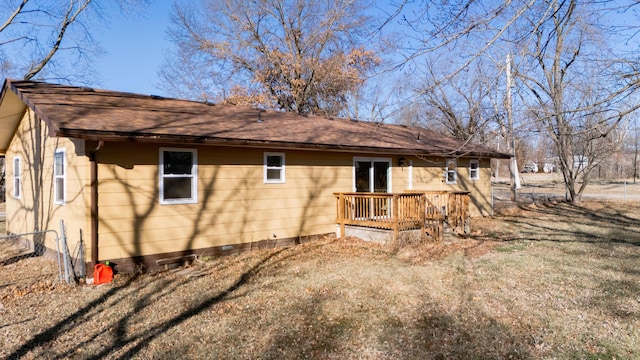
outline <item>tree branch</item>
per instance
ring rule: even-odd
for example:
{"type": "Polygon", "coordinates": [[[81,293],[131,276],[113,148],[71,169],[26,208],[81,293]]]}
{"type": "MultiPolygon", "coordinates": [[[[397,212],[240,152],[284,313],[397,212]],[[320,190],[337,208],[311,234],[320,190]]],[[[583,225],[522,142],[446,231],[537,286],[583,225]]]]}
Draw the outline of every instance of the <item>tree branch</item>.
{"type": "Polygon", "coordinates": [[[83,12],[92,0],[83,0],[82,4],[74,11],[75,0],[71,0],[69,7],[66,12],[60,27],[58,35],[53,45],[48,53],[40,62],[35,65],[25,74],[24,79],[27,80],[31,79],[41,71],[50,61],[59,49],[61,43],[68,28],[76,19],[79,14],[83,12]]]}

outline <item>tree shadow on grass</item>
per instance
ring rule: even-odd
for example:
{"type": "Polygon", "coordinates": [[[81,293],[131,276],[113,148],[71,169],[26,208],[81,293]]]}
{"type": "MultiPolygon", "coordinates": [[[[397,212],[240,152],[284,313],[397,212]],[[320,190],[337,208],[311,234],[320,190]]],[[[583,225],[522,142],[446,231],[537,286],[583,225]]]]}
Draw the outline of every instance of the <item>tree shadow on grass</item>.
{"type": "Polygon", "coordinates": [[[496,217],[507,225],[498,229],[494,228],[490,230],[495,240],[510,241],[518,240],[537,241],[548,241],[564,243],[578,242],[583,243],[606,244],[626,244],[640,247],[640,237],[636,234],[640,233],[640,219],[627,215],[632,210],[624,211],[611,205],[604,205],[595,209],[564,203],[551,203],[546,205],[530,206],[523,206],[516,214],[496,217]]]}
{"type": "MultiPolygon", "coordinates": [[[[128,359],[135,356],[139,353],[156,338],[189,319],[204,312],[220,302],[233,299],[232,294],[235,293],[274,261],[281,262],[295,256],[298,252],[289,250],[297,247],[290,247],[273,250],[250,268],[239,276],[237,280],[226,289],[220,292],[215,296],[207,298],[196,305],[191,307],[168,320],[156,325],[140,334],[132,337],[126,337],[126,325],[130,320],[124,316],[116,326],[116,332],[121,335],[117,337],[110,347],[105,348],[102,352],[89,358],[92,359],[99,359],[118,349],[128,345],[136,344],[116,359],[128,359]]],[[[138,299],[137,304],[143,307],[147,305],[146,299],[138,299]]],[[[311,250],[324,245],[319,243],[306,248],[307,252],[311,250]]]]}
{"type": "MultiPolygon", "coordinates": [[[[100,359],[119,352],[124,348],[129,348],[115,358],[126,359],[134,357],[146,349],[151,342],[171,329],[179,326],[188,320],[208,310],[215,305],[245,295],[237,292],[262,271],[273,266],[275,262],[280,262],[296,256],[297,252],[288,250],[293,248],[280,248],[272,250],[240,275],[236,281],[223,290],[198,302],[176,315],[160,322],[134,334],[129,331],[129,327],[136,325],[134,318],[136,314],[151,306],[161,298],[175,292],[179,292],[182,282],[169,279],[159,280],[164,276],[159,276],[153,281],[157,282],[152,290],[134,299],[135,303],[132,310],[119,316],[119,321],[106,325],[109,329],[100,329],[93,334],[87,334],[84,342],[78,343],[76,347],[64,353],[58,354],[54,358],[66,358],[74,355],[75,349],[88,345],[97,337],[107,330],[112,338],[109,343],[101,347],[99,352],[85,357],[89,359],[100,359]]],[[[36,336],[9,356],[9,358],[19,358],[35,348],[40,347],[62,335],[66,327],[88,312],[92,308],[105,302],[107,298],[112,297],[128,286],[132,285],[133,279],[119,286],[115,287],[95,301],[36,336]]],[[[312,251],[314,247],[319,247],[324,244],[309,244],[305,247],[306,251],[312,251]]],[[[123,293],[122,301],[131,300],[132,292],[123,293]]],[[[152,284],[145,284],[144,288],[149,288],[152,284]]],[[[115,304],[121,300],[113,300],[115,304]]]]}
{"type": "MultiPolygon", "coordinates": [[[[619,326],[637,327],[637,323],[640,318],[637,311],[637,295],[640,291],[638,264],[640,259],[640,207],[636,204],[626,204],[610,202],[588,203],[580,206],[564,203],[522,207],[520,212],[505,216],[498,217],[493,229],[489,230],[497,240],[512,242],[522,241],[531,243],[542,242],[548,243],[536,256],[543,257],[554,274],[560,274],[577,295],[571,300],[570,309],[577,310],[591,311],[594,317],[600,317],[619,326]]],[[[623,341],[617,341],[609,349],[606,345],[598,357],[618,357],[627,358],[629,354],[616,354],[627,346],[623,341]]],[[[584,358],[586,353],[577,351],[561,355],[570,358],[584,358]]],[[[556,281],[549,283],[550,287],[560,287],[556,281]]],[[[589,353],[587,358],[596,358],[594,354],[589,353]]]]}
{"type": "Polygon", "coordinates": [[[433,305],[426,304],[421,308],[428,311],[419,311],[417,322],[407,329],[390,324],[386,331],[390,334],[384,343],[388,345],[391,354],[406,359],[526,359],[533,358],[529,351],[531,345],[520,336],[513,334],[511,329],[485,314],[479,313],[477,309],[464,307],[460,312],[446,312],[442,309],[433,308],[433,305]]]}
{"type": "MultiPolygon", "coordinates": [[[[262,266],[285,249],[282,249],[275,252],[273,252],[240,276],[231,286],[221,292],[216,296],[209,298],[195,306],[175,316],[169,320],[148,329],[142,334],[132,337],[125,337],[126,332],[125,325],[128,321],[124,317],[116,326],[118,335],[111,348],[106,348],[103,352],[89,358],[93,359],[100,359],[107,355],[113,351],[129,344],[136,343],[133,347],[117,358],[120,359],[128,359],[134,356],[145,348],[154,339],[168,330],[179,325],[188,319],[193,317],[203,312],[212,306],[230,297],[230,295],[244,285],[259,271],[262,266]]],[[[145,302],[138,299],[138,303],[144,306],[145,302]]]]}
{"type": "Polygon", "coordinates": [[[282,324],[272,324],[268,330],[271,335],[267,346],[261,353],[261,357],[265,359],[293,359],[302,357],[309,358],[321,358],[333,353],[344,354],[344,345],[348,343],[348,333],[355,330],[351,319],[344,317],[333,319],[328,318],[323,307],[328,298],[324,294],[316,293],[311,295],[309,299],[298,303],[289,309],[290,319],[282,324]]]}
{"type": "Polygon", "coordinates": [[[28,253],[24,253],[4,259],[0,260],[0,266],[6,266],[17,263],[18,262],[25,259],[38,257],[41,255],[39,255],[34,252],[30,252],[28,253]]]}
{"type": "MultiPolygon", "coordinates": [[[[128,350],[118,358],[123,359],[131,358],[145,348],[153,339],[188,319],[201,313],[215,304],[231,298],[231,295],[244,285],[264,267],[270,261],[289,249],[282,248],[271,252],[248,270],[241,274],[235,282],[217,295],[209,298],[171,318],[137,335],[130,337],[126,337],[126,328],[132,318],[124,314],[116,324],[106,325],[115,332],[115,338],[109,346],[104,347],[102,351],[87,358],[94,359],[101,359],[128,345],[135,344],[132,348],[128,350]]],[[[33,337],[19,348],[8,355],[7,359],[18,359],[32,351],[56,340],[85,317],[90,316],[92,311],[101,306],[115,305],[119,301],[131,296],[125,289],[131,286],[138,278],[135,274],[122,283],[113,287],[96,299],[90,302],[78,310],[33,337]],[[123,298],[118,298],[121,293],[123,298]]],[[[156,296],[151,295],[136,299],[135,311],[139,311],[152,304],[156,296]]],[[[157,284],[162,290],[161,296],[177,290],[180,284],[171,284],[171,280],[163,279],[164,283],[157,284]]],[[[72,356],[71,352],[91,341],[100,333],[86,336],[86,340],[77,344],[75,348],[65,353],[55,355],[51,358],[64,358],[72,356]]],[[[158,282],[163,278],[159,276],[152,281],[158,282]]],[[[151,283],[144,286],[152,286],[151,283]]],[[[97,321],[95,318],[90,321],[97,321]]],[[[283,259],[280,255],[279,260],[283,259]]]]}
{"type": "Polygon", "coordinates": [[[18,359],[24,356],[30,351],[47,343],[53,341],[58,337],[63,334],[80,319],[92,311],[96,307],[106,302],[120,291],[127,287],[136,280],[136,276],[130,278],[125,282],[112,288],[100,297],[90,302],[77,311],[58,322],[54,325],[36,335],[16,350],[7,356],[8,359],[18,359]]]}
{"type": "Polygon", "coordinates": [[[41,256],[37,251],[33,250],[28,247],[21,244],[17,241],[17,237],[3,237],[0,241],[0,266],[7,266],[18,262],[24,259],[32,258],[36,257],[41,256]]]}
{"type": "MultiPolygon", "coordinates": [[[[327,314],[328,304],[335,304],[335,300],[325,294],[315,293],[307,301],[301,302],[290,308],[290,316],[296,320],[270,326],[268,346],[261,351],[261,358],[268,359],[327,358],[437,359],[528,359],[533,357],[530,353],[531,344],[521,336],[513,333],[510,327],[499,322],[471,303],[466,301],[455,310],[447,309],[447,305],[431,300],[427,294],[419,306],[400,315],[383,306],[363,313],[357,309],[341,309],[337,318],[327,314]]],[[[470,295],[463,289],[462,297],[470,295]]]]}

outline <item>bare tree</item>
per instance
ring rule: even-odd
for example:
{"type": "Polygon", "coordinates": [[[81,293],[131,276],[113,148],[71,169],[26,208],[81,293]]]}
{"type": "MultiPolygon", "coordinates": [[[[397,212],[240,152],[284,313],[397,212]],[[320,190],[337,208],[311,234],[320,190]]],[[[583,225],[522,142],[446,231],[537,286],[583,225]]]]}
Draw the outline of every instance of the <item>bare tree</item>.
{"type": "MultiPolygon", "coordinates": [[[[91,20],[102,19],[102,12],[106,6],[115,6],[124,11],[146,4],[146,0],[113,0],[110,4],[88,0],[44,0],[21,0],[19,1],[5,1],[0,6],[0,18],[5,20],[0,26],[0,74],[3,78],[12,77],[27,79],[41,79],[71,82],[95,83],[90,60],[92,55],[100,54],[102,50],[92,37],[91,20]]],[[[5,175],[4,169],[0,175],[0,184],[4,187],[5,175]]]]}
{"type": "MultiPolygon", "coordinates": [[[[486,59],[501,59],[512,55],[518,103],[514,105],[514,129],[541,129],[540,136],[551,138],[571,200],[578,203],[588,182],[591,172],[618,147],[621,136],[619,132],[620,123],[639,106],[632,95],[637,92],[640,79],[638,62],[633,55],[611,47],[623,36],[633,36],[632,29],[623,26],[616,14],[630,10],[639,5],[632,1],[518,0],[502,2],[489,2],[476,0],[442,2],[425,0],[413,17],[397,15],[415,37],[405,51],[405,64],[410,63],[418,69],[430,70],[429,59],[446,57],[451,63],[448,70],[431,79],[421,89],[423,96],[431,98],[442,108],[447,108],[452,96],[459,96],[460,92],[451,86],[461,74],[475,68],[486,59]]],[[[493,77],[488,83],[495,85],[491,92],[508,94],[493,77]]],[[[504,125],[500,109],[495,110],[496,127],[500,130],[504,125]]],[[[400,8],[409,7],[410,3],[405,1],[400,8]]],[[[486,74],[503,75],[494,71],[486,74]]],[[[443,112],[445,121],[449,116],[443,112]]]]}
{"type": "Polygon", "coordinates": [[[90,0],[55,0],[51,1],[35,0],[21,0],[19,1],[7,1],[0,5],[0,16],[5,19],[0,28],[0,69],[2,77],[21,77],[25,79],[36,78],[54,80],[91,82],[91,57],[103,53],[103,51],[92,36],[92,21],[100,20],[105,22],[102,12],[107,6],[118,7],[121,11],[132,5],[144,4],[147,0],[113,0],[109,2],[97,2],[90,0]]]}
{"type": "Polygon", "coordinates": [[[523,54],[532,68],[518,70],[518,75],[530,96],[523,98],[554,144],[560,167],[570,199],[575,203],[580,201],[582,193],[588,184],[592,170],[608,157],[623,139],[617,134],[618,126],[625,117],[638,108],[638,103],[630,100],[630,95],[638,90],[640,77],[630,62],[616,57],[606,46],[607,34],[602,32],[598,26],[598,14],[593,9],[574,0],[562,1],[550,1],[553,11],[542,21],[529,19],[534,35],[530,48],[523,54]]]}
{"type": "Polygon", "coordinates": [[[303,114],[312,113],[328,115],[338,115],[346,108],[348,96],[362,86],[369,71],[377,66],[379,60],[374,52],[364,47],[370,19],[365,15],[368,4],[358,0],[305,1],[301,0],[251,1],[207,0],[200,3],[185,1],[176,3],[173,10],[173,26],[169,35],[178,48],[161,72],[162,86],[171,93],[202,100],[249,104],[278,108],[303,114]]]}
{"type": "Polygon", "coordinates": [[[461,140],[484,144],[486,134],[490,129],[489,124],[497,117],[495,105],[491,98],[498,85],[496,76],[488,76],[489,68],[479,62],[461,71],[457,76],[444,83],[439,81],[446,66],[432,64],[428,64],[428,77],[424,82],[431,91],[419,91],[421,95],[420,99],[430,116],[429,122],[438,122],[445,128],[448,135],[461,140]]]}
{"type": "Polygon", "coordinates": [[[640,148],[640,130],[638,127],[637,118],[634,118],[634,126],[633,133],[634,131],[633,158],[633,181],[635,185],[637,178],[638,180],[638,156],[640,148]]]}
{"type": "Polygon", "coordinates": [[[624,139],[622,147],[617,155],[620,159],[619,164],[619,174],[618,178],[632,178],[635,185],[639,176],[638,170],[640,149],[640,129],[638,126],[637,116],[632,116],[626,123],[625,129],[621,135],[624,139]]]}

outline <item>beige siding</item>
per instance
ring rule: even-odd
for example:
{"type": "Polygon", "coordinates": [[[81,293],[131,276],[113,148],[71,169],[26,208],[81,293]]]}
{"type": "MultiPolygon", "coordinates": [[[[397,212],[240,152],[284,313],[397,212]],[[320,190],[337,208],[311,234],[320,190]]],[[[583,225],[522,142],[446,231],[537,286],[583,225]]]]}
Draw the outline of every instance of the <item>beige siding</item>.
{"type": "MultiPolygon", "coordinates": [[[[376,157],[370,155],[307,151],[278,150],[285,154],[285,184],[264,184],[263,179],[263,162],[264,150],[227,147],[183,147],[197,150],[198,164],[198,203],[162,205],[159,198],[159,145],[127,143],[107,143],[98,151],[99,175],[99,235],[101,259],[111,259],[253,242],[275,237],[280,239],[335,232],[336,203],[333,192],[353,192],[353,157],[376,157]]],[[[480,180],[469,180],[468,160],[458,160],[458,184],[446,185],[441,181],[444,168],[444,159],[424,160],[408,156],[404,167],[398,167],[398,157],[392,157],[392,190],[397,193],[409,188],[409,159],[413,162],[413,188],[436,190],[468,190],[481,199],[473,202],[472,211],[475,215],[488,213],[490,189],[489,160],[481,160],[480,180]]]]}
{"type": "MultiPolygon", "coordinates": [[[[6,169],[7,185],[7,231],[16,234],[28,233],[38,230],[54,230],[60,233],[60,220],[64,220],[71,251],[76,248],[81,232],[86,245],[85,257],[89,252],[89,215],[88,210],[89,200],[88,161],[84,153],[84,143],[70,139],[49,137],[47,126],[30,111],[26,111],[6,153],[7,165],[6,169]],[[55,149],[64,149],[66,157],[66,203],[62,205],[54,203],[53,184],[53,162],[55,149]],[[13,167],[12,159],[18,155],[21,160],[21,173],[22,193],[19,199],[14,198],[13,167]]],[[[45,245],[51,249],[57,249],[53,236],[47,235],[45,245]]]]}
{"type": "MultiPolygon", "coordinates": [[[[471,212],[472,216],[487,216],[491,214],[491,171],[489,159],[479,159],[479,179],[475,180],[470,180],[469,162],[470,158],[461,158],[457,159],[457,180],[456,184],[447,184],[444,177],[446,158],[431,158],[425,159],[414,157],[407,157],[405,168],[396,167],[393,169],[394,187],[394,191],[403,191],[409,189],[409,173],[412,172],[412,187],[416,190],[471,191],[471,212]],[[413,161],[413,169],[409,170],[409,161],[413,161]]],[[[395,165],[398,159],[394,159],[395,165]]]]}
{"type": "Polygon", "coordinates": [[[100,185],[99,183],[100,258],[116,258],[244,243],[276,238],[292,238],[335,231],[335,192],[352,190],[352,154],[283,150],[277,151],[285,153],[285,184],[265,184],[263,180],[263,149],[252,149],[213,147],[197,147],[198,167],[198,204],[161,205],[159,197],[159,146],[140,144],[121,144],[107,143],[98,154],[100,185]],[[129,165],[122,162],[123,158],[130,159],[129,165]],[[132,160],[127,154],[135,154],[132,160]]]}

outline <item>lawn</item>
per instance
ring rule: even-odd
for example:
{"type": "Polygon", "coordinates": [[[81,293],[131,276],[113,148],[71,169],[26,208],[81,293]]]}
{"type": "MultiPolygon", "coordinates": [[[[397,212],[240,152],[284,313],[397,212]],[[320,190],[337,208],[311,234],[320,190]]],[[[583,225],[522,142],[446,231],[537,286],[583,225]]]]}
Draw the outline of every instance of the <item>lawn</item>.
{"type": "Polygon", "coordinates": [[[69,286],[56,283],[55,264],[39,258],[29,258],[0,266],[0,358],[146,358],[234,358],[295,359],[299,358],[416,359],[537,359],[541,358],[600,359],[640,359],[640,204],[597,202],[578,207],[562,203],[503,209],[494,219],[474,219],[473,237],[436,244],[416,244],[400,248],[387,248],[353,239],[328,239],[287,248],[279,248],[214,259],[202,259],[193,267],[176,272],[118,276],[113,283],[97,286],[69,286]]]}

